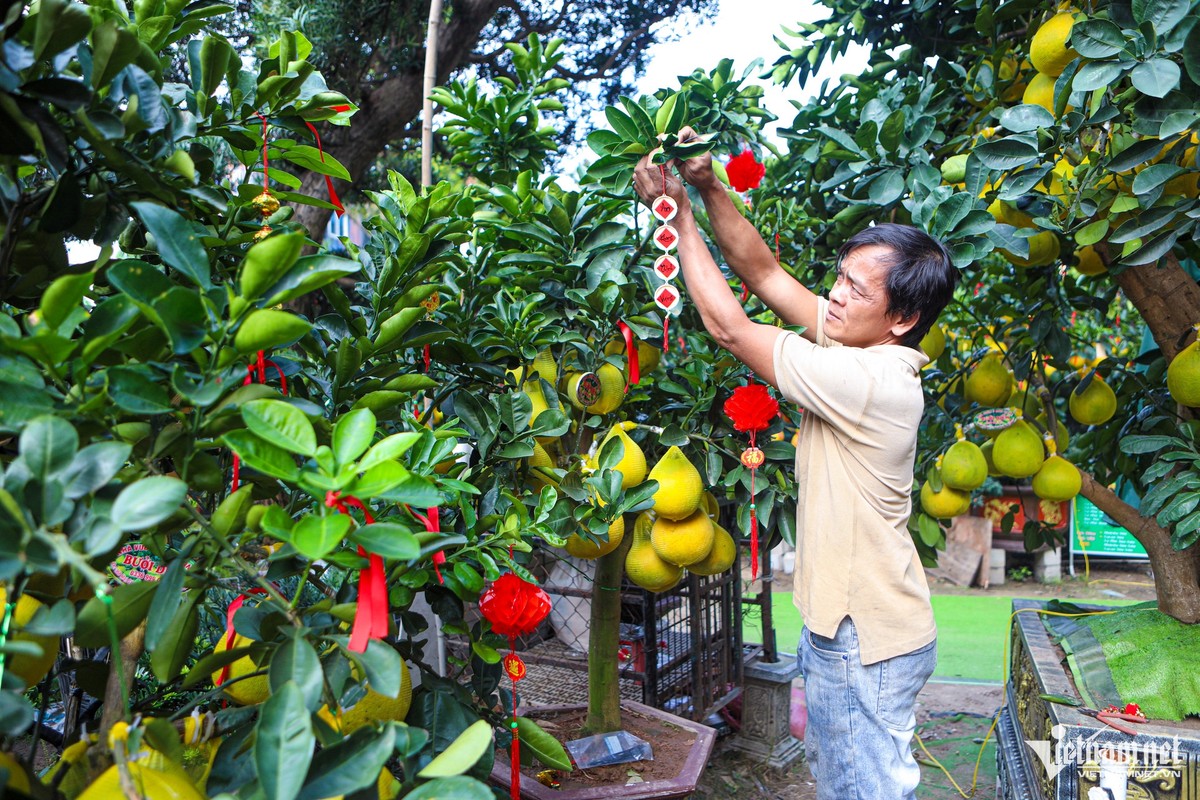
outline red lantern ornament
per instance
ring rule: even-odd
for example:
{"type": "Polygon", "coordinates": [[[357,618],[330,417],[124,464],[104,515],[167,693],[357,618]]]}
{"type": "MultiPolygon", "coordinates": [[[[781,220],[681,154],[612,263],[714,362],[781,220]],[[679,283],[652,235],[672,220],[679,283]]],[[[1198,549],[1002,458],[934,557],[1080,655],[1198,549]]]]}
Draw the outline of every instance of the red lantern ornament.
{"type": "Polygon", "coordinates": [[[502,660],[503,669],[513,682],[513,701],[511,729],[512,745],[510,750],[511,770],[510,792],[512,800],[519,800],[519,743],[515,684],[526,676],[526,667],[522,659],[515,652],[515,637],[531,633],[546,619],[551,607],[549,596],[538,586],[522,579],[514,573],[506,573],[491,584],[482,594],[479,601],[480,612],[491,624],[493,632],[509,637],[510,652],[502,660]]]}
{"type": "Polygon", "coordinates": [[[746,149],[726,163],[726,171],[732,188],[739,192],[743,192],[753,189],[758,188],[765,173],[765,166],[758,161],[751,150],[746,149]]]}
{"type": "Polygon", "coordinates": [[[732,420],[735,430],[749,433],[750,447],[743,451],[739,460],[751,471],[751,499],[749,508],[751,528],[751,564],[752,580],[756,579],[758,571],[758,530],[755,499],[755,470],[765,462],[765,454],[756,445],[756,433],[769,427],[779,411],[778,402],[772,397],[766,386],[756,383],[750,383],[736,389],[724,405],[724,412],[732,420]]]}

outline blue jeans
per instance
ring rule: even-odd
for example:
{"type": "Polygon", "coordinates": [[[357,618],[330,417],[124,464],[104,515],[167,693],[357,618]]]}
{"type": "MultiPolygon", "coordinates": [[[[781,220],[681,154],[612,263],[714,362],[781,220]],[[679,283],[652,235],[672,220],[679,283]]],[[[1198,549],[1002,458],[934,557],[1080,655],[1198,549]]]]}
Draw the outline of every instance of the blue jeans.
{"type": "Polygon", "coordinates": [[[808,722],[805,735],[806,756],[816,783],[818,800],[912,800],[921,772],[910,750],[915,725],[914,700],[936,667],[936,641],[910,653],[866,666],[861,665],[857,632],[849,616],[842,621],[833,640],[803,629],[798,650],[800,667],[804,677],[808,722]]]}

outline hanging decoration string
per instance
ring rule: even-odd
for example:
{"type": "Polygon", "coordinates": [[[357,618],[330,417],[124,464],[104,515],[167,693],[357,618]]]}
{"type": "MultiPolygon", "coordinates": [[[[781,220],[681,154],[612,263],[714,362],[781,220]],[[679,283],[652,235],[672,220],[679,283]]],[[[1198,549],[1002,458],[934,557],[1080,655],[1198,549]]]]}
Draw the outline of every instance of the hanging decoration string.
{"type": "MultiPolygon", "coordinates": [[[[255,587],[243,593],[233,600],[227,610],[226,616],[225,641],[225,651],[234,650],[234,644],[237,638],[237,634],[234,627],[234,617],[237,612],[251,595],[267,595],[266,589],[255,587]]],[[[232,664],[226,664],[220,672],[217,679],[214,683],[215,686],[222,686],[229,678],[232,664]]],[[[227,701],[222,700],[223,707],[227,705],[227,701]]]]}
{"type": "MultiPolygon", "coordinates": [[[[358,600],[348,648],[351,652],[364,653],[371,639],[383,639],[388,634],[388,605],[386,581],[382,557],[375,553],[369,553],[360,544],[357,549],[359,556],[368,556],[368,566],[360,570],[358,586],[358,600]]],[[[361,511],[367,525],[374,524],[374,517],[359,499],[351,495],[342,496],[339,492],[331,491],[326,493],[325,505],[351,517],[349,508],[354,507],[361,511]]]]}
{"type": "Polygon", "coordinates": [[[733,395],[724,403],[724,412],[732,421],[736,430],[749,433],[750,446],[740,454],[740,461],[751,472],[749,513],[751,542],[750,549],[752,581],[756,579],[759,566],[759,546],[755,494],[755,472],[765,461],[765,453],[755,445],[757,432],[767,429],[778,413],[780,407],[765,385],[751,382],[734,390],[733,395]]]}
{"type": "Polygon", "coordinates": [[[650,206],[653,215],[661,223],[652,236],[653,241],[664,252],[654,261],[653,270],[664,282],[655,292],[654,299],[663,314],[663,353],[669,352],[669,324],[671,313],[677,310],[682,299],[680,290],[671,282],[680,273],[680,263],[671,251],[676,248],[679,238],[677,230],[668,223],[678,214],[678,204],[666,192],[666,165],[660,165],[660,173],[662,181],[662,194],[653,200],[650,206]]]}
{"type": "Polygon", "coordinates": [[[510,749],[510,800],[519,800],[520,792],[519,736],[516,683],[526,676],[526,665],[515,651],[517,637],[532,633],[548,615],[551,607],[549,596],[539,587],[510,572],[497,579],[480,596],[479,611],[491,624],[493,632],[509,638],[509,652],[502,661],[504,671],[512,680],[512,718],[511,723],[512,743],[510,749]]]}
{"type": "MultiPolygon", "coordinates": [[[[288,393],[287,380],[280,367],[274,360],[265,358],[264,351],[259,350],[254,363],[247,365],[247,374],[243,381],[243,385],[249,385],[257,380],[259,384],[266,384],[266,366],[274,367],[280,382],[281,392],[286,397],[288,393]]],[[[231,492],[237,491],[240,485],[240,457],[234,452],[232,465],[231,492]]]]}
{"type": "MultiPolygon", "coordinates": [[[[335,206],[336,212],[339,218],[344,215],[345,211],[344,207],[335,191],[331,176],[325,173],[324,177],[331,204],[335,206]]],[[[321,140],[318,132],[315,126],[309,121],[305,121],[305,124],[314,136],[317,146],[321,162],[325,164],[325,159],[321,140]]]]}

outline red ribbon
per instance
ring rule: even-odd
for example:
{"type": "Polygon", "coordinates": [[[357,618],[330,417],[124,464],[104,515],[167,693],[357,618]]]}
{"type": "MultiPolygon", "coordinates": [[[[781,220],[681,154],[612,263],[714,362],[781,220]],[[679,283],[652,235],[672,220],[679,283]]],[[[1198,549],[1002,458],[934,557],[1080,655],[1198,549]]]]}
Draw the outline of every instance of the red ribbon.
{"type": "MultiPolygon", "coordinates": [[[[386,580],[383,567],[383,559],[378,554],[368,553],[360,544],[357,554],[368,556],[368,567],[359,571],[358,601],[349,644],[349,651],[359,653],[365,652],[370,639],[383,639],[388,634],[388,606],[386,580]]],[[[326,493],[326,506],[336,508],[339,512],[350,515],[349,507],[354,507],[362,511],[366,524],[373,524],[375,519],[359,499],[352,496],[342,496],[335,490],[326,493]]]]}
{"type": "Polygon", "coordinates": [[[430,372],[431,362],[430,345],[425,343],[423,350],[424,372],[426,373],[430,372]]]}
{"type": "Polygon", "coordinates": [[[669,315],[664,311],[663,328],[663,342],[662,349],[664,353],[669,353],[669,315]]]}
{"type": "MultiPolygon", "coordinates": [[[[288,395],[287,380],[278,364],[272,360],[264,358],[264,351],[259,350],[255,363],[247,365],[247,375],[243,381],[244,386],[253,383],[256,377],[259,384],[266,384],[265,366],[270,365],[275,369],[281,385],[281,391],[284,396],[288,395]]],[[[236,453],[233,456],[231,487],[231,492],[236,491],[240,485],[240,459],[236,453]]]]}
{"type": "MultiPolygon", "coordinates": [[[[750,501],[750,509],[751,539],[750,547],[752,582],[757,578],[759,566],[759,547],[755,497],[755,469],[751,467],[750,501]]],[[[750,447],[756,447],[756,431],[751,430],[750,435],[750,447]]]]}
{"type": "Polygon", "coordinates": [[[638,352],[634,342],[632,329],[623,321],[618,321],[618,327],[625,341],[625,348],[629,366],[629,381],[625,388],[627,394],[629,385],[638,384],[640,379],[640,373],[638,352]]]}
{"type": "MultiPolygon", "coordinates": [[[[225,646],[226,651],[232,649],[237,637],[233,622],[235,614],[243,605],[250,595],[259,594],[267,594],[265,589],[256,587],[251,589],[246,593],[241,594],[232,602],[227,610],[226,619],[225,646]]],[[[229,679],[232,663],[224,665],[215,683],[216,687],[223,684],[229,679]]],[[[223,701],[223,706],[228,704],[223,701]]]]}
{"type": "MultiPolygon", "coordinates": [[[[440,531],[440,513],[438,507],[428,507],[425,515],[419,514],[406,504],[405,508],[413,518],[422,523],[427,532],[435,533],[440,531]]],[[[445,550],[439,550],[433,554],[432,561],[436,576],[440,585],[444,585],[444,579],[440,571],[440,566],[446,562],[445,550]]]]}
{"type": "MultiPolygon", "coordinates": [[[[330,175],[324,176],[331,203],[336,207],[336,213],[340,218],[345,212],[344,208],[336,193],[330,175]]],[[[311,122],[305,121],[306,125],[313,134],[317,144],[321,162],[325,162],[322,144],[317,130],[311,122]]]]}

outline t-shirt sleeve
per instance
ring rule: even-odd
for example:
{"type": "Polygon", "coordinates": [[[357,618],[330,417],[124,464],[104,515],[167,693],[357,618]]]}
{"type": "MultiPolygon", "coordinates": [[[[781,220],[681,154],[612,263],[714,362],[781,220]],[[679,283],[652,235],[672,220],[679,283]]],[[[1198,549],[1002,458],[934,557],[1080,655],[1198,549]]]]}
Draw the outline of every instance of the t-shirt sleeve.
{"type": "Polygon", "coordinates": [[[823,330],[824,298],[818,308],[817,340],[825,346],[813,343],[788,331],[777,338],[773,356],[777,385],[784,398],[815,414],[839,429],[849,432],[858,425],[869,398],[871,383],[864,364],[849,350],[828,339],[823,330]]]}

